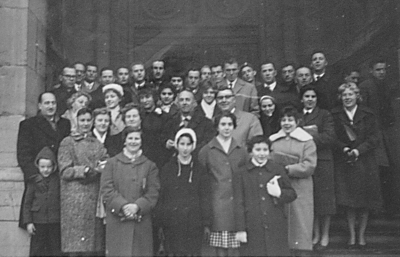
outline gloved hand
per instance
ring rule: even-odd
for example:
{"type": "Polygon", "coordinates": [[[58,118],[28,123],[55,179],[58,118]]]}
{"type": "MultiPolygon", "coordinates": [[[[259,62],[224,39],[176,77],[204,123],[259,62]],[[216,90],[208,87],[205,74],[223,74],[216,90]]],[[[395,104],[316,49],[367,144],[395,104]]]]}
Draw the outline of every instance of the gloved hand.
{"type": "Polygon", "coordinates": [[[42,193],[47,191],[48,187],[47,183],[45,183],[43,176],[41,174],[37,174],[33,176],[32,175],[31,179],[35,184],[36,188],[42,193]]]}
{"type": "Polygon", "coordinates": [[[279,185],[278,180],[281,176],[274,176],[267,184],[267,190],[270,195],[275,197],[279,198],[281,194],[281,189],[279,185]]]}

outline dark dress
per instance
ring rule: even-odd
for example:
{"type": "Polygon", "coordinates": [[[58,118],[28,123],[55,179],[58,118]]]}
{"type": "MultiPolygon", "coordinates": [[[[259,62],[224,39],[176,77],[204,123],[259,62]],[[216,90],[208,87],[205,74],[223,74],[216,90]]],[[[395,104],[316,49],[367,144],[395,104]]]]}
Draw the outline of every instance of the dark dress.
{"type": "Polygon", "coordinates": [[[266,165],[262,167],[256,167],[250,160],[245,166],[240,174],[241,179],[240,181],[241,185],[235,187],[241,188],[244,196],[244,206],[245,212],[246,230],[248,234],[248,243],[241,246],[240,250],[242,256],[290,256],[288,241],[288,223],[287,218],[284,212],[285,203],[291,202],[297,198],[295,190],[291,187],[289,179],[283,166],[277,164],[269,160],[266,165]],[[281,176],[278,182],[281,189],[281,196],[278,198],[269,195],[266,188],[266,184],[276,175],[281,176]]]}
{"type": "Polygon", "coordinates": [[[280,129],[279,115],[279,111],[277,110],[276,109],[271,117],[267,116],[264,112],[260,111],[260,122],[263,130],[263,134],[265,138],[269,138],[270,135],[277,133],[280,129]]]}
{"type": "Polygon", "coordinates": [[[209,196],[210,188],[208,175],[200,166],[196,160],[193,164],[192,170],[190,164],[186,165],[181,164],[181,172],[179,176],[179,167],[177,157],[173,157],[162,169],[160,175],[161,188],[159,204],[156,209],[160,217],[160,224],[163,229],[165,237],[165,248],[168,254],[174,254],[178,256],[185,256],[190,255],[199,256],[201,253],[201,249],[204,226],[210,226],[210,205],[209,196]]]}
{"type": "Polygon", "coordinates": [[[382,208],[382,201],[379,176],[379,169],[375,158],[374,151],[377,146],[379,141],[378,132],[378,125],[374,114],[370,109],[361,105],[358,105],[352,124],[347,115],[342,107],[337,107],[332,110],[332,115],[334,119],[336,134],[338,138],[335,142],[334,158],[335,160],[335,173],[336,195],[337,204],[348,207],[359,208],[364,208],[372,210],[382,208]],[[347,164],[343,152],[344,147],[356,148],[360,155],[357,161],[353,165],[347,164]],[[347,135],[344,125],[350,126],[357,138],[352,142],[347,135]]]}
{"type": "Polygon", "coordinates": [[[326,110],[316,107],[311,113],[303,116],[301,126],[309,133],[313,136],[313,139],[317,147],[317,166],[313,174],[314,196],[314,213],[317,215],[332,215],[336,213],[335,191],[334,180],[334,164],[332,148],[336,137],[332,115],[326,110]],[[313,125],[317,127],[317,129],[309,129],[313,125]]]}

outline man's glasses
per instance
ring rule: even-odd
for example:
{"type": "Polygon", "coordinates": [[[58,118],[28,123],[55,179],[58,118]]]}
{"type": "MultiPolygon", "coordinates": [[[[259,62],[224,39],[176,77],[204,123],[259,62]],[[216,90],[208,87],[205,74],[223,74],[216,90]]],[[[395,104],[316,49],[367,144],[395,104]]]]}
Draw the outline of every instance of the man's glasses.
{"type": "Polygon", "coordinates": [[[235,96],[233,95],[227,95],[225,96],[217,96],[216,98],[219,100],[223,100],[224,99],[228,100],[232,98],[233,97],[235,96]]]}

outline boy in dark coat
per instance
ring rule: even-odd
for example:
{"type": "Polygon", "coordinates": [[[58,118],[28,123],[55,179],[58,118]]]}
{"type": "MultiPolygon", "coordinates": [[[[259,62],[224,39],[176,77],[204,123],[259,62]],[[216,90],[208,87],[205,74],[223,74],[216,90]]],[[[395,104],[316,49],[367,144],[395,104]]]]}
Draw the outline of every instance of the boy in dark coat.
{"type": "Polygon", "coordinates": [[[243,204],[246,211],[245,215],[247,238],[248,243],[241,246],[240,251],[242,256],[290,256],[288,241],[288,224],[286,216],[284,213],[284,205],[295,200],[297,196],[295,190],[291,187],[289,179],[283,166],[277,164],[269,160],[269,142],[262,136],[255,136],[248,142],[248,150],[252,158],[245,165],[240,173],[241,179],[235,182],[241,184],[236,187],[241,189],[243,193],[243,204]]]}
{"type": "Polygon", "coordinates": [[[43,178],[46,190],[40,191],[33,181],[29,183],[24,201],[24,205],[23,214],[28,233],[31,235],[30,256],[61,256],[60,221],[60,181],[58,173],[54,171],[57,169],[55,154],[49,147],[44,147],[38,154],[36,158],[35,163],[39,171],[43,178]]]}

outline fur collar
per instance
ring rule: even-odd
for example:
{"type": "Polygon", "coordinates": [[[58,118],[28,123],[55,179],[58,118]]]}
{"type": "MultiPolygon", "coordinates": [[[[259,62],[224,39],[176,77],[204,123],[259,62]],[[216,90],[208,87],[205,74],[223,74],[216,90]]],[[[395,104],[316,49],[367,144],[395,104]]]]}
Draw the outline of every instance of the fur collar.
{"type": "MultiPolygon", "coordinates": [[[[289,134],[290,137],[303,142],[308,141],[313,139],[313,137],[308,133],[306,131],[299,127],[297,127],[294,131],[289,134]]],[[[270,139],[271,142],[273,142],[281,138],[282,138],[286,137],[286,133],[281,129],[280,131],[275,134],[271,135],[269,139],[270,139]]]]}

